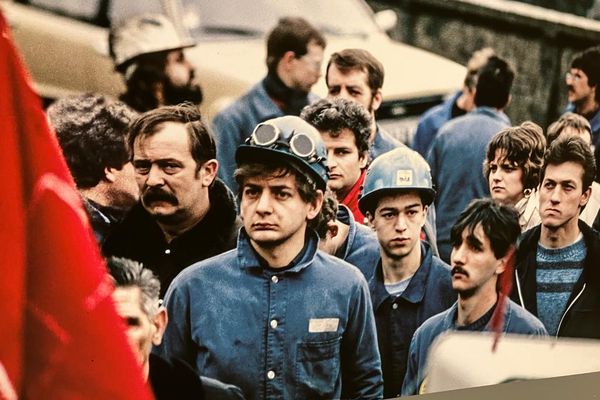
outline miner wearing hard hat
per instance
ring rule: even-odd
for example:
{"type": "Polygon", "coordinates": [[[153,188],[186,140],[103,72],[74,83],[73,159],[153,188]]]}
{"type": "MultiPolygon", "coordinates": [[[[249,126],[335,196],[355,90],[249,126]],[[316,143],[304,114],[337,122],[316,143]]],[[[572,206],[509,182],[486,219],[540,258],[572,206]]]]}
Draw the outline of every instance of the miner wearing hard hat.
{"type": "Polygon", "coordinates": [[[144,112],[165,105],[175,105],[187,101],[199,104],[202,100],[202,91],[196,79],[194,66],[186,58],[183,49],[195,46],[195,42],[178,31],[174,25],[166,16],[159,14],[144,14],[132,18],[120,25],[111,28],[109,36],[110,53],[115,65],[115,69],[123,75],[126,86],[126,92],[121,95],[120,99],[139,112],[144,112]]]}
{"type": "Polygon", "coordinates": [[[430,245],[419,238],[430,206],[435,195],[428,163],[418,153],[406,147],[401,147],[379,156],[368,169],[359,203],[360,209],[366,216],[376,232],[380,249],[380,258],[369,284],[376,321],[378,341],[384,378],[384,398],[397,397],[400,393],[406,368],[409,344],[415,330],[428,318],[449,308],[457,297],[452,289],[449,265],[433,255],[430,245]]]}
{"type": "Polygon", "coordinates": [[[318,131],[298,116],[283,116],[258,124],[246,142],[237,149],[236,158],[238,165],[235,176],[240,188],[240,209],[244,225],[239,234],[237,248],[190,267],[175,279],[166,296],[166,306],[172,317],[158,352],[165,357],[180,357],[195,365],[202,374],[240,387],[248,399],[306,399],[321,398],[382,399],[382,379],[373,313],[366,280],[357,268],[318,249],[318,236],[311,226],[320,211],[327,182],[326,149],[318,131]]]}

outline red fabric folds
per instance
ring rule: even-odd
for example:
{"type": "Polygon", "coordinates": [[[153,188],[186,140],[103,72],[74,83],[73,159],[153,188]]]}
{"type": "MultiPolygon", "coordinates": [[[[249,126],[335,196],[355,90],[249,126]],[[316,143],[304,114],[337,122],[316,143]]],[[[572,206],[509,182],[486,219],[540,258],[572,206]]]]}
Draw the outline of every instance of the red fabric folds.
{"type": "Polygon", "coordinates": [[[0,197],[1,222],[0,231],[2,277],[0,281],[0,307],[3,318],[0,330],[0,368],[4,367],[9,381],[0,384],[0,398],[9,395],[11,384],[22,399],[148,399],[152,397],[142,378],[141,372],[127,343],[122,324],[117,315],[110,297],[113,289],[89,226],[85,212],[55,138],[48,128],[38,97],[33,91],[13,44],[4,18],[0,13],[0,143],[1,155],[0,180],[4,189],[0,197]]]}

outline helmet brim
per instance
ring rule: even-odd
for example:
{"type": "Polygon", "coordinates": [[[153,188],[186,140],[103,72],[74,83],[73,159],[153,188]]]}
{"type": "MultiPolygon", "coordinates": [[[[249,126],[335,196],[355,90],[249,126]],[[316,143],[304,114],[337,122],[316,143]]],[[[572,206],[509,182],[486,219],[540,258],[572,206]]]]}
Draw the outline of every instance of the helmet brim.
{"type": "Polygon", "coordinates": [[[303,172],[309,175],[316,183],[318,189],[325,190],[326,188],[327,182],[324,178],[314,171],[310,164],[303,160],[287,152],[276,149],[247,145],[239,145],[235,155],[236,163],[239,165],[245,163],[263,163],[266,161],[271,161],[287,163],[292,163],[300,167],[303,172]]]}

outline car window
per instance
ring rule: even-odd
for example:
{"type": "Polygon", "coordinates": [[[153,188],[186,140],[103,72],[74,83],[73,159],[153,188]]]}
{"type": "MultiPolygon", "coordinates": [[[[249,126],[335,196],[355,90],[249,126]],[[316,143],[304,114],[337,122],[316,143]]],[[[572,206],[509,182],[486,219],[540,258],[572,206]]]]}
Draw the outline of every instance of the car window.
{"type": "Polygon", "coordinates": [[[110,0],[108,15],[112,25],[120,25],[125,20],[136,15],[148,13],[157,13],[166,14],[166,13],[161,4],[161,0],[146,0],[142,1],[122,0],[110,0]]]}
{"type": "Polygon", "coordinates": [[[94,22],[97,18],[101,9],[102,0],[90,0],[86,1],[76,0],[29,0],[29,4],[36,7],[62,15],[90,22],[94,22]]]}
{"type": "Polygon", "coordinates": [[[181,0],[183,12],[182,20],[185,26],[197,40],[207,39],[207,35],[215,34],[232,35],[264,35],[274,26],[280,18],[286,16],[301,15],[326,34],[337,35],[358,35],[365,36],[373,33],[378,29],[372,18],[372,13],[362,0],[256,0],[250,1],[228,0],[181,0]]]}

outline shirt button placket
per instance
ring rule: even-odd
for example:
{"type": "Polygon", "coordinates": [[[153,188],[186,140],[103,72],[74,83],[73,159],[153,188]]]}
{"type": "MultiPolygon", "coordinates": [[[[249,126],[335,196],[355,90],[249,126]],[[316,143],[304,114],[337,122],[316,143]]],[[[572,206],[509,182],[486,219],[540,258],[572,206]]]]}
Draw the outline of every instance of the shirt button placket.
{"type": "Polygon", "coordinates": [[[284,337],[282,329],[281,319],[284,314],[286,306],[285,290],[282,286],[283,282],[281,278],[275,275],[271,275],[269,285],[269,295],[268,324],[266,346],[266,363],[267,369],[266,376],[267,380],[266,385],[266,392],[267,398],[280,398],[284,396],[283,383],[281,376],[283,372],[282,354],[278,350],[284,348],[284,337]]]}

